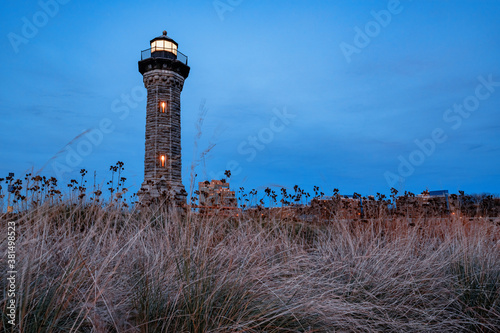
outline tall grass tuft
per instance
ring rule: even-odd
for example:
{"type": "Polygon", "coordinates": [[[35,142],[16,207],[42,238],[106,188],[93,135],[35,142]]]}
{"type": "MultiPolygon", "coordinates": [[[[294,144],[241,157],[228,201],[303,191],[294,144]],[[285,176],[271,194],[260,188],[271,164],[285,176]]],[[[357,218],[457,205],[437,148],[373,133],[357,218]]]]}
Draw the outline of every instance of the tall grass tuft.
{"type": "MultiPolygon", "coordinates": [[[[9,326],[6,314],[7,298],[5,278],[0,283],[3,292],[0,301],[0,332],[37,332],[284,332],[498,332],[500,313],[500,227],[486,219],[463,220],[455,217],[407,220],[403,218],[363,220],[335,219],[312,222],[301,220],[301,215],[283,218],[280,213],[254,216],[243,213],[237,217],[203,216],[192,213],[180,214],[174,210],[161,207],[142,207],[140,211],[123,209],[114,202],[107,204],[44,203],[22,213],[1,215],[1,223],[15,219],[17,236],[17,310],[16,326],[9,326]]],[[[4,232],[0,237],[0,249],[6,254],[7,238],[4,232]]],[[[2,256],[0,266],[6,272],[6,257],[2,256]]]]}

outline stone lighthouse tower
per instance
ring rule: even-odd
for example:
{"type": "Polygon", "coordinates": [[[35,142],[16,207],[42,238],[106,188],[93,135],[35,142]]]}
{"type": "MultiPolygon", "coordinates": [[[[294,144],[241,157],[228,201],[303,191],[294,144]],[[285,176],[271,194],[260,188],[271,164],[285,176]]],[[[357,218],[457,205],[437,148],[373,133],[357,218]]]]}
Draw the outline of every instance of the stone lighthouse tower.
{"type": "Polygon", "coordinates": [[[138,194],[141,201],[165,196],[178,205],[185,203],[187,194],[182,183],[181,171],[182,167],[181,160],[181,116],[180,97],[184,82],[190,73],[190,68],[187,64],[187,56],[178,51],[178,44],[163,31],[163,35],[150,40],[150,49],[142,51],[141,59],[138,63],[139,71],[143,76],[144,85],[147,90],[147,99],[145,145],[144,181],[138,194]]]}

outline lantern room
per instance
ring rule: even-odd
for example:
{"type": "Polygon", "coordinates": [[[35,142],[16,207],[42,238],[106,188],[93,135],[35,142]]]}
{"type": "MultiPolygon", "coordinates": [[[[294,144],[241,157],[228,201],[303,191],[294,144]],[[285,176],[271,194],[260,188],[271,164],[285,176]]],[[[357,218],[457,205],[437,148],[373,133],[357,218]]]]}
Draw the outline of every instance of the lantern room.
{"type": "Polygon", "coordinates": [[[178,43],[171,38],[167,36],[167,31],[163,31],[162,35],[151,40],[150,41],[150,48],[142,51],[141,54],[141,61],[139,61],[139,72],[144,75],[147,72],[153,70],[168,70],[173,71],[185,78],[188,77],[190,69],[188,65],[188,57],[178,50],[178,43]]]}
{"type": "Polygon", "coordinates": [[[163,31],[163,35],[155,38],[150,41],[151,51],[151,57],[169,58],[173,59],[177,59],[177,54],[178,44],[174,40],[167,36],[167,31],[163,31]]]}

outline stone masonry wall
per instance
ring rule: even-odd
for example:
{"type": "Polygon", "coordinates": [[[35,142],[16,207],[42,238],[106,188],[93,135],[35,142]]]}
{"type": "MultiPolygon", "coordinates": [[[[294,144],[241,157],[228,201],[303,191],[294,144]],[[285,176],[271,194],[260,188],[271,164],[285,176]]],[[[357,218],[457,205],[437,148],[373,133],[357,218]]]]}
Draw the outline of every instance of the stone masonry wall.
{"type": "Polygon", "coordinates": [[[185,190],[182,184],[181,141],[180,100],[180,96],[184,82],[184,78],[173,71],[157,69],[144,73],[144,84],[147,90],[147,105],[145,147],[145,173],[144,182],[141,190],[146,192],[153,197],[158,196],[163,192],[168,192],[178,200],[185,200],[185,190]],[[161,155],[165,155],[165,166],[161,166],[161,155]],[[166,103],[165,113],[161,109],[161,101],[166,103]]]}

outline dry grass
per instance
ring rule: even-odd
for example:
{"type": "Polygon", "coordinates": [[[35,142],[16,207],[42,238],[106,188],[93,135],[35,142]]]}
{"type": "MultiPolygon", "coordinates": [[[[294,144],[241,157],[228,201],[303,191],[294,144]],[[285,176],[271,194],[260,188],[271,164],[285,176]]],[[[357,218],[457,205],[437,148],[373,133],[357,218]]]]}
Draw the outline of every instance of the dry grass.
{"type": "MultiPolygon", "coordinates": [[[[500,227],[479,219],[465,224],[459,219],[413,221],[411,227],[406,220],[335,221],[323,226],[282,221],[273,218],[259,219],[242,217],[238,219],[176,215],[163,209],[143,208],[141,212],[129,212],[110,206],[103,208],[97,205],[77,206],[45,204],[22,215],[1,217],[3,225],[15,217],[17,225],[17,278],[18,292],[17,327],[11,328],[5,315],[7,295],[4,291],[0,304],[1,332],[309,332],[496,332],[500,326],[500,227]]],[[[7,240],[4,232],[1,237],[1,253],[6,253],[7,240]]],[[[6,257],[2,256],[1,267],[6,272],[6,257]]],[[[7,282],[3,278],[0,287],[5,291],[7,282]]]]}

